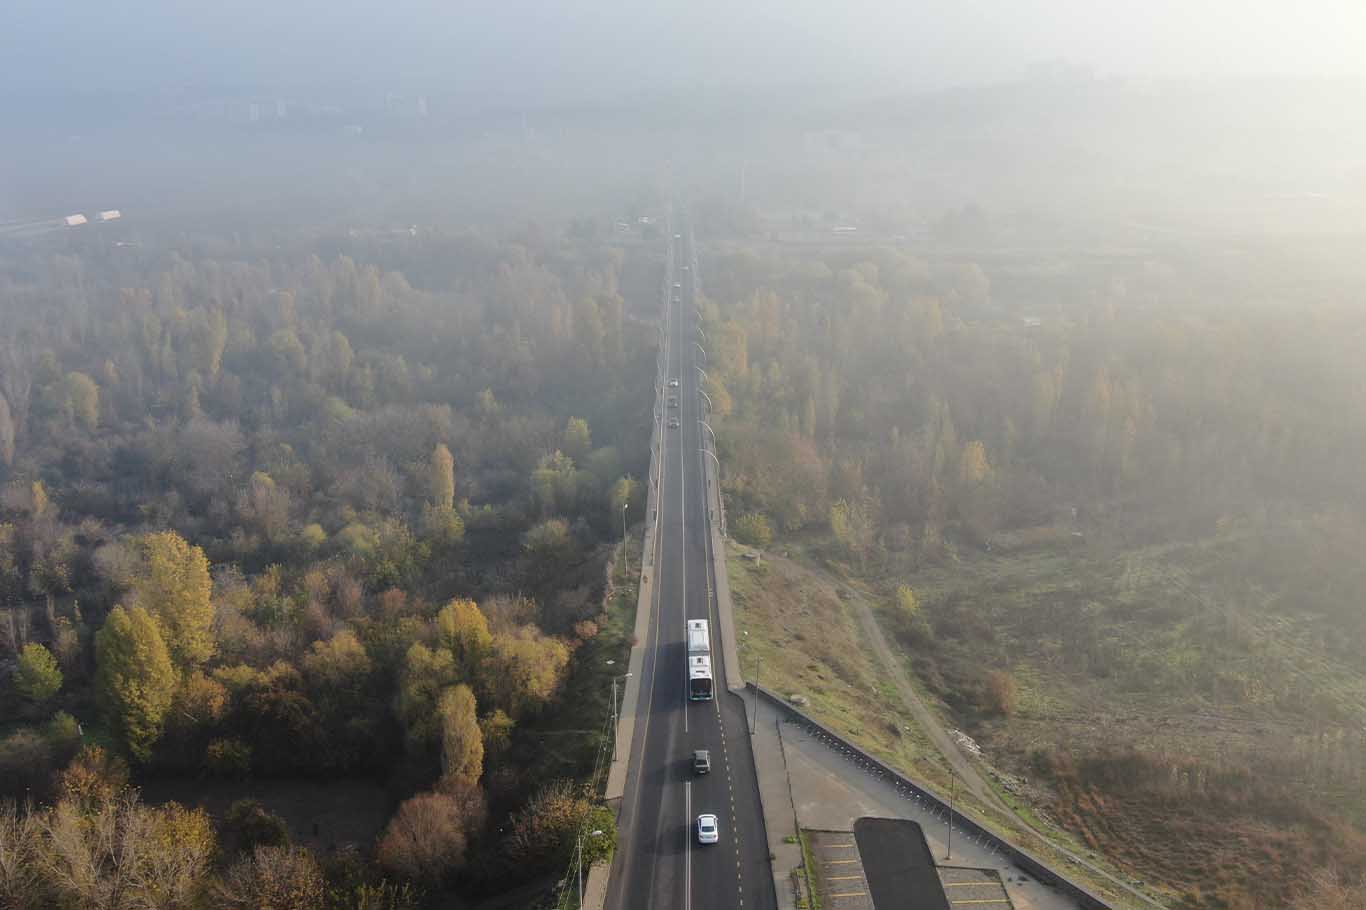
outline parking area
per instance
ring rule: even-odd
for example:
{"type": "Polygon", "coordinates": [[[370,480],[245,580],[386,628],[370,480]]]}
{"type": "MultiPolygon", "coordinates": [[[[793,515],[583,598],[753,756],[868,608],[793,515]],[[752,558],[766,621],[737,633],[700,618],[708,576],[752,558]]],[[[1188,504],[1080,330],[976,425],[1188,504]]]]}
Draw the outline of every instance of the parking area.
{"type": "Polygon", "coordinates": [[[875,910],[854,835],[850,832],[824,831],[806,831],[805,835],[810,843],[815,863],[822,907],[827,907],[833,910],[875,910]]]}
{"type": "Polygon", "coordinates": [[[1013,910],[1013,905],[997,870],[940,866],[939,875],[951,908],[962,908],[968,910],[1013,910]]]}

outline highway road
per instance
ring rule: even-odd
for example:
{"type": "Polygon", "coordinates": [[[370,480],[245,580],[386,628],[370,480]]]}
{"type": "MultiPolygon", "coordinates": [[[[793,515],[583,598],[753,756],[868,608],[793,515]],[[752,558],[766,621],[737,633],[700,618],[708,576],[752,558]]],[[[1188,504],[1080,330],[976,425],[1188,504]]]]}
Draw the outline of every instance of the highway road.
{"type": "Polygon", "coordinates": [[[619,847],[615,855],[606,905],[609,910],[680,910],[730,908],[777,909],[752,752],[742,701],[725,689],[716,612],[711,589],[703,465],[700,382],[694,271],[680,268],[692,262],[690,231],[676,220],[674,261],[680,265],[670,281],[682,284],[670,296],[665,329],[665,380],[677,379],[677,407],[664,406],[659,417],[665,424],[652,617],[643,655],[641,686],[628,775],[620,814],[619,847]],[[687,701],[685,621],[698,618],[710,620],[716,695],[714,701],[687,701]],[[717,845],[699,846],[693,827],[697,814],[714,813],[720,820],[721,839],[717,845]],[[694,749],[710,749],[712,773],[694,777],[690,758],[694,749]],[[679,418],[679,428],[667,428],[671,416],[679,418]]]}

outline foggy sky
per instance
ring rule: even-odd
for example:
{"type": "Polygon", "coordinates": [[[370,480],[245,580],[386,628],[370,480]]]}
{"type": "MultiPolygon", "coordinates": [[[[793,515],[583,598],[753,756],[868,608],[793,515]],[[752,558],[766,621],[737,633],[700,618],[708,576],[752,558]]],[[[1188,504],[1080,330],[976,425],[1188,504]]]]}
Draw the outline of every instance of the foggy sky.
{"type": "Polygon", "coordinates": [[[1063,60],[1108,75],[1366,75],[1366,3],[1361,0],[1003,0],[565,0],[214,0],[5,0],[0,18],[0,96],[224,86],[395,86],[513,101],[577,101],[699,86],[711,88],[823,85],[896,90],[1011,80],[1037,61],[1063,60]]]}

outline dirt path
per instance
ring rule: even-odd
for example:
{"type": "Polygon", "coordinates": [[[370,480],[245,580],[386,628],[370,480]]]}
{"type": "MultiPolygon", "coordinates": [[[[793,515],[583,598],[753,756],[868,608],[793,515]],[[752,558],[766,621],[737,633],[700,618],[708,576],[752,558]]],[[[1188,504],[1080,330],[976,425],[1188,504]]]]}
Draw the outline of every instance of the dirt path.
{"type": "Polygon", "coordinates": [[[1014,813],[979,773],[976,767],[920,697],[911,684],[905,667],[892,650],[868,603],[855,590],[845,587],[846,601],[854,607],[865,635],[870,643],[877,658],[893,683],[900,698],[921,728],[948,762],[963,784],[982,801],[1013,818],[1014,813]]]}
{"type": "Polygon", "coordinates": [[[783,564],[782,568],[788,574],[802,577],[804,581],[825,588],[841,601],[853,608],[863,633],[884,673],[891,680],[900,699],[929,739],[944,757],[963,785],[983,802],[1013,818],[1014,813],[991,787],[912,686],[905,667],[890,646],[870,607],[857,590],[846,585],[836,585],[815,572],[787,559],[768,556],[770,562],[783,564]]]}

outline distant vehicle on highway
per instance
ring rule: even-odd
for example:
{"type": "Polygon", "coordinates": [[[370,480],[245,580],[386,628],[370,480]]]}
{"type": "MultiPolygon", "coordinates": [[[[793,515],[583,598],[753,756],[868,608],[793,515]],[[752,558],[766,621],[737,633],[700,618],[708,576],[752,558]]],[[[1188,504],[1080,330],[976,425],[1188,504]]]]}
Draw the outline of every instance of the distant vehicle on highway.
{"type": "Polygon", "coordinates": [[[669,382],[669,386],[672,388],[679,388],[679,379],[671,379],[669,382]]]}
{"type": "Polygon", "coordinates": [[[695,750],[693,753],[693,770],[695,774],[700,775],[709,773],[711,768],[709,750],[695,750]]]}
{"type": "Polygon", "coordinates": [[[670,396],[668,401],[668,405],[670,408],[674,408],[678,407],[678,400],[677,396],[670,396]]]}
{"type": "Polygon", "coordinates": [[[676,289],[681,289],[681,283],[675,282],[673,286],[676,289]]]}
{"type": "Polygon", "coordinates": [[[681,268],[682,271],[689,271],[690,267],[687,265],[682,265],[681,268]]]}
{"type": "Polygon", "coordinates": [[[674,239],[678,240],[681,239],[681,234],[674,234],[674,239]]]}
{"type": "Polygon", "coordinates": [[[670,419],[668,424],[669,428],[677,428],[681,425],[677,417],[670,419]]]}
{"type": "Polygon", "coordinates": [[[717,817],[712,814],[702,814],[697,818],[696,827],[699,844],[715,844],[719,842],[719,825],[717,817]]]}

